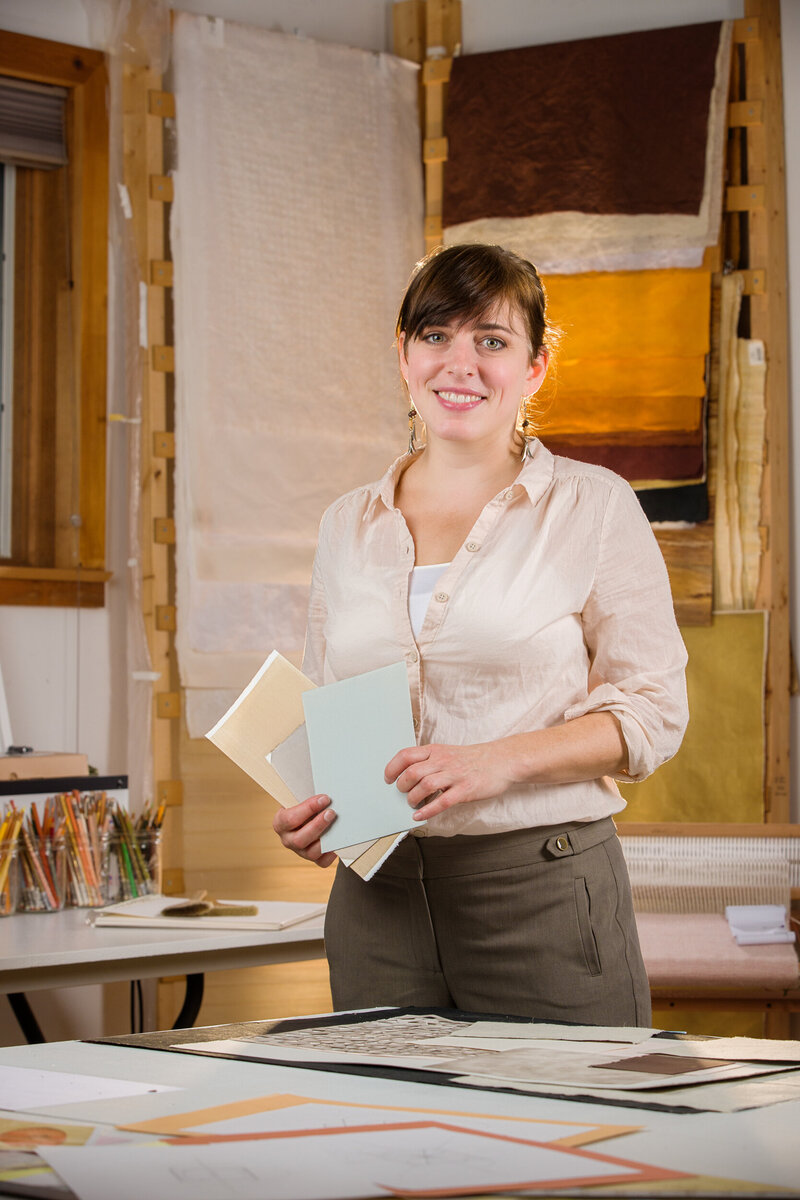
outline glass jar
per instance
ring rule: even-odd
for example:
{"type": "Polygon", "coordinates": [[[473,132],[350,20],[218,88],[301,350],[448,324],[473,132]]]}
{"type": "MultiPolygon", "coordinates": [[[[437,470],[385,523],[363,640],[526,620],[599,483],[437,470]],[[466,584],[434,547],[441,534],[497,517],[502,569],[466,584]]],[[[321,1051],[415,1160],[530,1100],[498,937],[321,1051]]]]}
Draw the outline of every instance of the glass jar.
{"type": "Polygon", "coordinates": [[[6,916],[11,915],[17,911],[19,900],[19,874],[18,843],[17,839],[8,839],[0,842],[0,916],[6,916]]]}
{"type": "Polygon", "coordinates": [[[63,834],[52,838],[42,838],[32,835],[19,846],[19,912],[50,912],[57,911],[64,907],[68,888],[67,867],[67,857],[63,834]]]}
{"type": "Polygon", "coordinates": [[[104,904],[112,904],[159,892],[161,880],[160,844],[161,830],[152,829],[129,833],[116,830],[106,836],[103,845],[103,870],[104,904]]]}

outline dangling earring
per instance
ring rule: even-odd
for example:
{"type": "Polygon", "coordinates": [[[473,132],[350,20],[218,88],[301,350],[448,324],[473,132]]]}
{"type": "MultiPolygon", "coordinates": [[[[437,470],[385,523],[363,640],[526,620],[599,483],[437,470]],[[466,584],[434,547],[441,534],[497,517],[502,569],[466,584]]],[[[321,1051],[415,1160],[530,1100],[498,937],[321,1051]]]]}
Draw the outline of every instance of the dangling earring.
{"type": "MultiPolygon", "coordinates": [[[[523,446],[521,456],[521,461],[523,464],[529,459],[533,459],[533,444],[536,440],[535,435],[529,432],[532,428],[531,422],[525,417],[522,422],[522,430],[523,446]]],[[[529,397],[524,397],[523,402],[529,399],[529,397]]]]}
{"type": "Polygon", "coordinates": [[[415,420],[418,415],[412,401],[411,407],[408,412],[409,427],[408,428],[408,444],[407,453],[411,454],[415,453],[417,448],[415,439],[416,433],[415,420]]]}

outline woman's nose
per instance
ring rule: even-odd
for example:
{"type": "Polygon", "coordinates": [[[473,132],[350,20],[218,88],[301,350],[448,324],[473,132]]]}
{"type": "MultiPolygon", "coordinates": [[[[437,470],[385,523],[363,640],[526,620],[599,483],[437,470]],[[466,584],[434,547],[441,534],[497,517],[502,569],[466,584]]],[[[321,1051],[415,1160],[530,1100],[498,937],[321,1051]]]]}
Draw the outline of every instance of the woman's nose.
{"type": "Polygon", "coordinates": [[[473,374],[475,368],[475,349],[472,337],[456,335],[451,342],[448,357],[448,368],[455,373],[473,374]]]}

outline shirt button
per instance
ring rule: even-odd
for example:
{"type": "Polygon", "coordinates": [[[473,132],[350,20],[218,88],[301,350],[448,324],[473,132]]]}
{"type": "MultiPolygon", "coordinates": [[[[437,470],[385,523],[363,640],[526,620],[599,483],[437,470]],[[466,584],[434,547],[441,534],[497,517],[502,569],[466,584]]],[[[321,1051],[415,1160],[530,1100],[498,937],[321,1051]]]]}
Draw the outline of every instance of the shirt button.
{"type": "Polygon", "coordinates": [[[419,718],[415,717],[413,719],[413,727],[415,731],[419,731],[420,726],[420,722],[419,718]]]}
{"type": "Polygon", "coordinates": [[[419,656],[417,650],[411,650],[407,656],[407,661],[411,663],[417,663],[419,656]]]}
{"type": "Polygon", "coordinates": [[[444,603],[448,601],[449,597],[448,593],[439,592],[435,594],[435,600],[440,603],[444,603]]]}
{"type": "Polygon", "coordinates": [[[478,551],[480,548],[480,544],[471,540],[470,542],[466,543],[466,547],[467,551],[474,552],[478,551]]]}
{"type": "Polygon", "coordinates": [[[513,498],[514,493],[513,488],[509,488],[503,495],[503,500],[509,500],[513,498]]]}

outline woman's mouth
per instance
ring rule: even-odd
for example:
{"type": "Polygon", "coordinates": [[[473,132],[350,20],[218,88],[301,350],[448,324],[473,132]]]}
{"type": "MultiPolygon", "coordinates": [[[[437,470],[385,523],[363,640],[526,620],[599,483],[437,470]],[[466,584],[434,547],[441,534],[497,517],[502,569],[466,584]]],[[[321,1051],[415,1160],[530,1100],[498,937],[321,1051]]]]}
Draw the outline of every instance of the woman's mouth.
{"type": "Polygon", "coordinates": [[[440,390],[436,392],[441,404],[446,408],[454,410],[464,410],[472,408],[481,403],[485,397],[476,393],[451,391],[440,390]]]}

